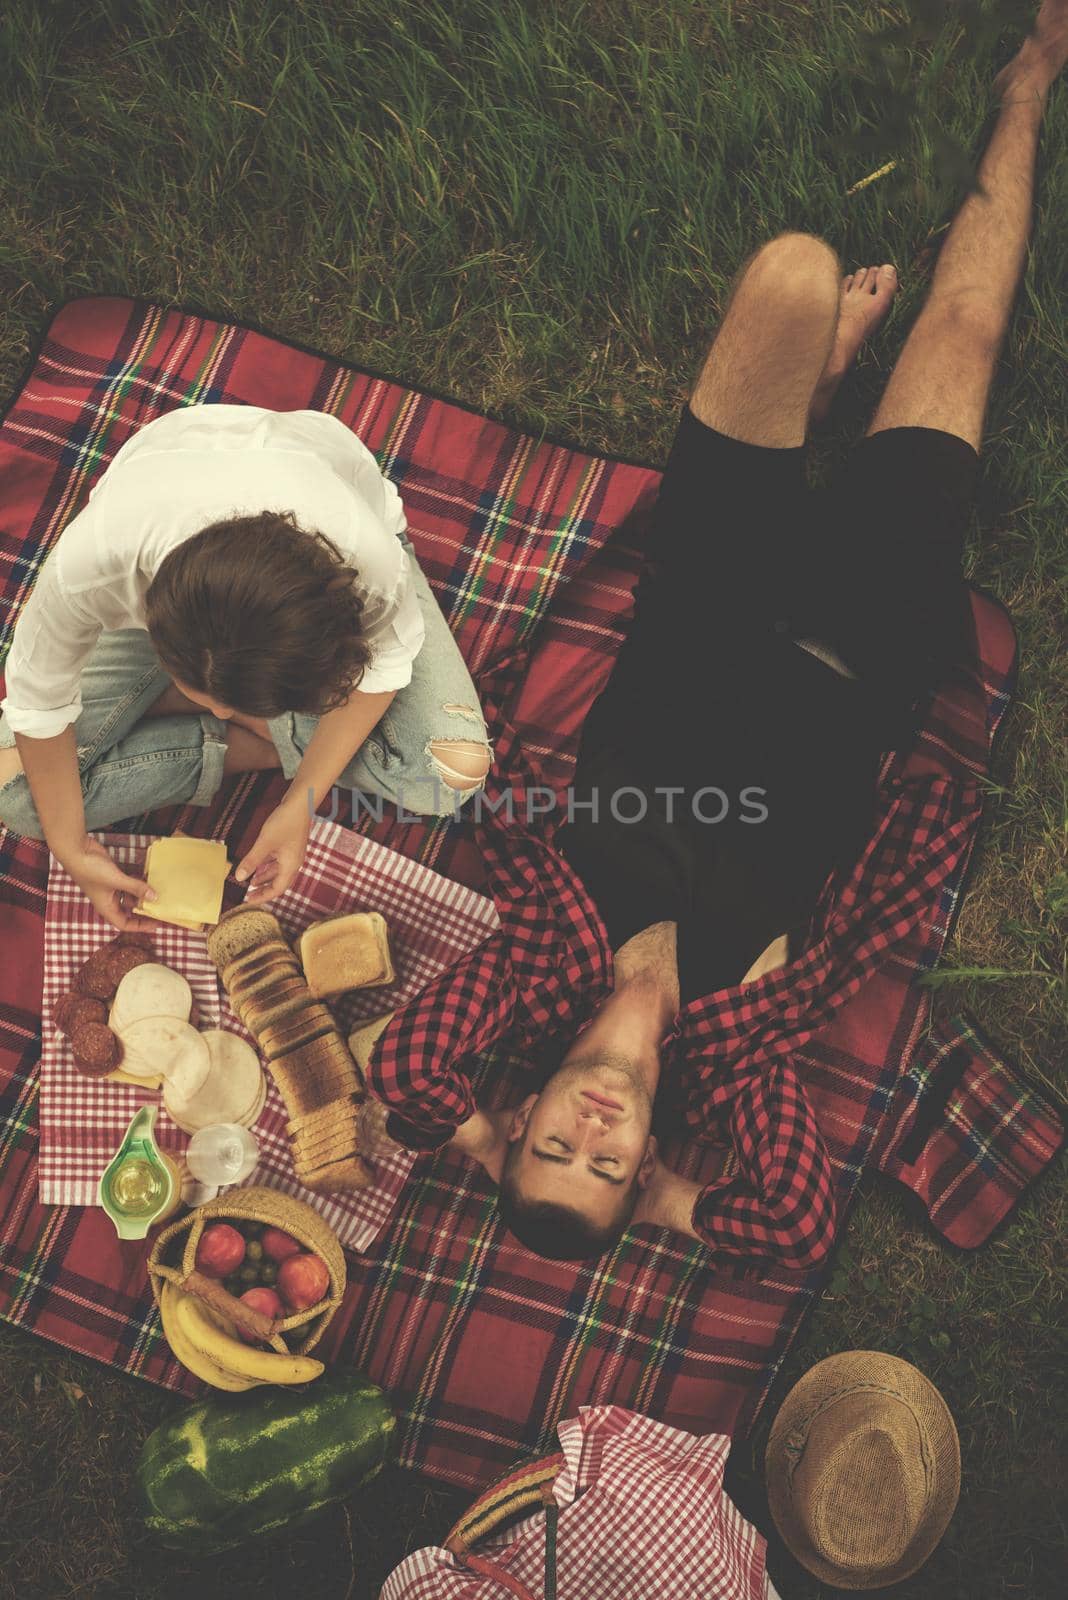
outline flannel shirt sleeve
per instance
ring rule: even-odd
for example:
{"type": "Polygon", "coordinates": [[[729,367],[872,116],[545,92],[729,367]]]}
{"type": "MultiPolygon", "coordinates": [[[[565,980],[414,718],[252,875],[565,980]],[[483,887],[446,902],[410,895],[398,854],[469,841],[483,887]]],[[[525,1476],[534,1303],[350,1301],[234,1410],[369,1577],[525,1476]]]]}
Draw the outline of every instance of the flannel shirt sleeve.
{"type": "Polygon", "coordinates": [[[691,1003],[681,1018],[675,1049],[684,1082],[685,1118],[696,1135],[723,1130],[733,1150],[737,1165],[700,1195],[694,1211],[694,1228],[716,1251],[738,1257],[769,1258],[784,1266],[806,1271],[824,1262],[833,1244],[835,1216],[830,1159],[795,1064],[798,1054],[904,941],[919,936],[925,910],[962,864],[974,831],[979,799],[974,785],[925,774],[887,786],[874,832],[858,863],[843,880],[829,882],[818,908],[813,942],[798,960],[751,985],[740,985],[691,1003]]]}
{"type": "Polygon", "coordinates": [[[367,1086],[389,1109],[386,1134],[409,1149],[432,1150],[443,1146],[476,1109],[471,1079],[478,1056],[506,1036],[519,1051],[546,1035],[580,1022],[611,985],[611,956],[597,911],[573,870],[552,846],[550,832],[527,824],[526,793],[532,782],[513,731],[506,727],[497,735],[494,765],[475,831],[487,870],[488,886],[500,919],[500,928],[482,946],[441,976],[395,1016],[378,1041],[369,1065],[367,1086]]]}
{"type": "Polygon", "coordinates": [[[805,1092],[791,1064],[781,1060],[734,1076],[716,1087],[724,1114],[722,1124],[735,1158],[724,1175],[706,1186],[697,1198],[693,1214],[694,1229],[717,1254],[736,1258],[770,1260],[781,1267],[799,1270],[815,1269],[825,1261],[834,1243],[836,1214],[830,1159],[805,1092]]]}

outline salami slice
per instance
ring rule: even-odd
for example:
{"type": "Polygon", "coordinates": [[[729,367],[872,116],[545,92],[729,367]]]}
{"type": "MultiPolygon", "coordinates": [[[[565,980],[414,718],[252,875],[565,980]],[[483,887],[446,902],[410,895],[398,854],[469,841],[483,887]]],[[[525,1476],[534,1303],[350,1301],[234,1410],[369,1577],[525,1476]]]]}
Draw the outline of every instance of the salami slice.
{"type": "Polygon", "coordinates": [[[110,1000],[117,985],[111,974],[109,946],[95,951],[80,968],[75,976],[74,987],[77,992],[101,1000],[110,1000]]]}
{"type": "Polygon", "coordinates": [[[107,1007],[103,1001],[73,992],[68,992],[57,999],[52,1009],[52,1019],[56,1027],[69,1037],[80,1026],[85,1023],[107,1023],[107,1007]]]}
{"type": "Polygon", "coordinates": [[[123,1046],[117,1035],[104,1022],[85,1022],[73,1032],[71,1040],[76,1068],[85,1075],[97,1077],[105,1075],[119,1066],[123,1058],[123,1046]]]}
{"type": "Polygon", "coordinates": [[[106,967],[116,989],[127,974],[136,968],[153,962],[153,953],[138,946],[112,946],[107,951],[106,967]]]}

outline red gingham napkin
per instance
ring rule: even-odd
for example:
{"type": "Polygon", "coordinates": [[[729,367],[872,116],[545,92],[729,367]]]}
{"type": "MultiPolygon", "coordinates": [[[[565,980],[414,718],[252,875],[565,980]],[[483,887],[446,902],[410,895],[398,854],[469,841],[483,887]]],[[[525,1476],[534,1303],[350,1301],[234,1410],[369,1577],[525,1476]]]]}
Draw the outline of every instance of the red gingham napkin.
{"type": "MultiPolygon", "coordinates": [[[[331,1005],[344,1036],[359,1022],[400,1006],[496,930],[498,917],[490,900],[370,840],[317,817],[301,872],[288,892],[269,906],[291,940],[314,920],[342,911],[364,909],[380,911],[387,921],[397,977],[395,985],[342,997],[331,1005]]],[[[40,1199],[48,1205],[96,1205],[98,1179],[118,1146],[135,1110],[148,1099],[161,1101],[156,1131],[162,1149],[181,1155],[189,1140],[166,1115],[159,1093],[81,1075],[74,1066],[70,1043],[51,1023],[52,1005],[70,987],[79,965],[114,935],[54,857],[50,864],[45,920],[40,1115],[40,1199]]],[[[358,1194],[326,1198],[304,1189],[292,1174],[283,1101],[268,1076],[268,1101],[253,1131],[260,1147],[260,1163],[248,1181],[278,1188],[306,1200],[321,1213],[347,1248],[366,1251],[389,1221],[415,1157],[404,1151],[376,1163],[374,1185],[358,1194]]],[[[225,1027],[256,1044],[233,1013],[206,949],[205,936],[160,923],[150,924],[157,959],[183,974],[192,988],[198,1027],[225,1027]]],[[[145,835],[103,835],[98,836],[121,865],[140,866],[151,839],[145,835]]]]}
{"type": "MultiPolygon", "coordinates": [[[[560,1423],[557,1431],[565,1462],[552,1488],[559,1511],[556,1560],[558,1594],[590,1600],[617,1600],[621,1594],[640,1600],[702,1595],[703,1600],[766,1600],[766,1540],[736,1509],[722,1487],[731,1440],[721,1433],[698,1437],[614,1405],[582,1407],[578,1417],[560,1423]]],[[[501,1600],[510,1581],[514,1593],[543,1594],[546,1513],[541,1510],[477,1543],[475,1550],[498,1570],[493,1576],[470,1570],[442,1547],[430,1547],[410,1554],[385,1582],[379,1600],[501,1600]]]]}

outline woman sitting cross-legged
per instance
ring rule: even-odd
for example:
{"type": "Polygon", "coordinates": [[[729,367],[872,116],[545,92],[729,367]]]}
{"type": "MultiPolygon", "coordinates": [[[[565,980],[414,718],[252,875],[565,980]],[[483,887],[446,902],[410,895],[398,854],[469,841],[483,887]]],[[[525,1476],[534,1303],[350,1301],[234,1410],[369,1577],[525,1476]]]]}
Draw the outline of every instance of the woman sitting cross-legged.
{"type": "Polygon", "coordinates": [[[411,548],[401,499],[364,445],[339,419],[320,412],[211,404],[179,408],[143,427],[124,444],[51,551],[14,628],[0,725],[0,821],[16,833],[45,839],[103,917],[123,929],[146,886],[120,868],[90,833],[126,817],[172,803],[209,804],[225,774],[281,768],[291,785],[236,870],[256,902],[286,890],[302,864],[314,810],[335,784],[386,798],[412,814],[449,815],[482,785],[491,758],[471,676],[411,548]]]}

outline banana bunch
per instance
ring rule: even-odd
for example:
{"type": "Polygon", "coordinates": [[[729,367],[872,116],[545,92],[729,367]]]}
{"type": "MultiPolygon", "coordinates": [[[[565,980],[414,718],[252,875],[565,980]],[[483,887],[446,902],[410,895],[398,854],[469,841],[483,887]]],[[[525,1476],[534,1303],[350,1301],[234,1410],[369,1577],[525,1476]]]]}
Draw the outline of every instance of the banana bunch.
{"type": "Polygon", "coordinates": [[[168,1281],[161,1286],[160,1309],[164,1334],[176,1358],[199,1379],[217,1388],[238,1392],[265,1385],[297,1385],[309,1382],[324,1373],[324,1364],[310,1357],[281,1354],[246,1344],[238,1337],[232,1324],[197,1297],[180,1289],[168,1281]]]}

